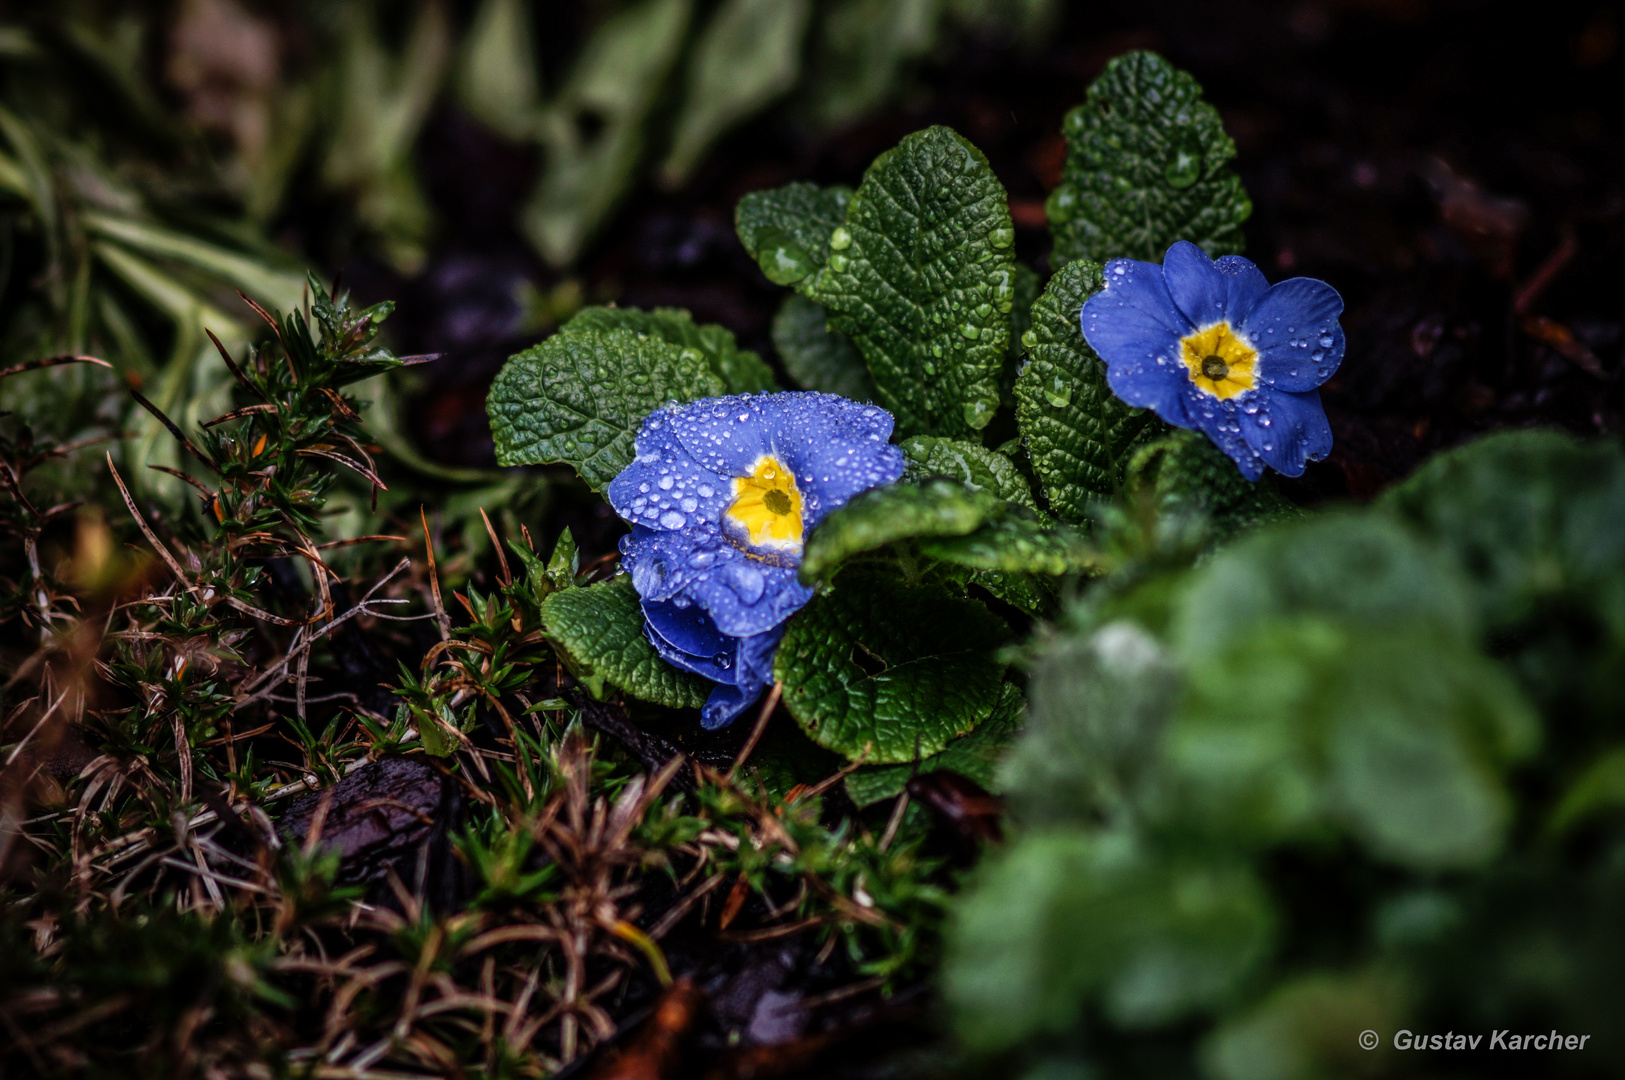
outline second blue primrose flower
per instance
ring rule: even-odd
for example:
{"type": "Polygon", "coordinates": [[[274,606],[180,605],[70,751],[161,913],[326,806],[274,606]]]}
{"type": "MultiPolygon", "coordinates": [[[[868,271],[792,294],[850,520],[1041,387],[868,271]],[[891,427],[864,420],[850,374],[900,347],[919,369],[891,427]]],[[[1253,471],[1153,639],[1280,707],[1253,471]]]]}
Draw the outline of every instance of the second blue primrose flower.
{"type": "Polygon", "coordinates": [[[1253,263],[1236,255],[1211,260],[1196,245],[1181,241],[1167,251],[1163,265],[1118,258],[1105,264],[1105,286],[1082,306],[1081,321],[1084,336],[1107,365],[1107,381],[1115,394],[1130,405],[1150,409],[1169,424],[1203,431],[1233,460],[1248,479],[1257,481],[1266,465],[1288,476],[1301,476],[1307,461],[1321,459],[1331,450],[1332,436],[1317,390],[1336,370],[1344,354],[1345,336],[1338,322],[1344,303],[1334,288],[1313,278],[1293,278],[1271,286],[1253,263]]]}
{"type": "Polygon", "coordinates": [[[622,541],[623,562],[641,599],[647,637],[665,661],[718,683],[701,713],[703,727],[725,727],[755,701],[771,681],[772,660],[788,617],[810,600],[813,592],[797,580],[804,537],[822,518],[861,491],[898,480],[903,470],[902,451],[888,443],[894,420],[885,410],[830,394],[787,392],[711,398],[657,410],[643,422],[635,441],[636,458],[608,487],[609,502],[633,529],[622,541]]]}

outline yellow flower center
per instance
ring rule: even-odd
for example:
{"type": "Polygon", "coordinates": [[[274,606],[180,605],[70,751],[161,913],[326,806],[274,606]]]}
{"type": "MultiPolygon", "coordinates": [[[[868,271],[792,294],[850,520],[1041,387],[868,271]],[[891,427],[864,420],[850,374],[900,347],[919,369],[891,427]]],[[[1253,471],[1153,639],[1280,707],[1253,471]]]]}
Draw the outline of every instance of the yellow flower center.
{"type": "Polygon", "coordinates": [[[734,500],[723,516],[736,528],[727,531],[740,533],[751,548],[764,548],[772,552],[800,552],[803,535],[802,502],[793,474],[774,457],[765,455],[756,461],[751,475],[733,480],[734,500]]]}
{"type": "Polygon", "coordinates": [[[1190,379],[1198,388],[1221,399],[1232,398],[1253,387],[1257,352],[1234,333],[1227,322],[1220,322],[1182,338],[1183,357],[1189,369],[1190,379]]]}

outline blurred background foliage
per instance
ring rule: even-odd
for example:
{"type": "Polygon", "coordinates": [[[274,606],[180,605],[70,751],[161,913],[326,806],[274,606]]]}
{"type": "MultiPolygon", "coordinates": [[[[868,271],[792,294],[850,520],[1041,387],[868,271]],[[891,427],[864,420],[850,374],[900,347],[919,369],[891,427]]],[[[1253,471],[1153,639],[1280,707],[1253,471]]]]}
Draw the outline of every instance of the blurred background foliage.
{"type": "MultiPolygon", "coordinates": [[[[121,450],[127,461],[176,468],[176,448],[155,419],[110,390],[120,381],[139,388],[185,429],[228,408],[229,386],[205,330],[233,351],[248,343],[256,317],[233,293],[238,290],[277,311],[299,306],[306,270],[378,265],[397,281],[424,273],[441,228],[426,192],[419,138],[437,109],[469,117],[533,164],[534,188],[504,229],[526,238],[547,272],[473,283],[531,332],[549,329],[583,302],[570,269],[619,204],[641,184],[683,185],[719,137],[767,109],[782,105],[787,123],[812,133],[834,131],[898,100],[921,62],[950,53],[971,33],[1015,49],[1034,45],[1059,12],[1055,0],[647,0],[536,5],[519,0],[348,0],[339,4],[291,0],[72,0],[52,6],[0,4],[0,364],[86,352],[110,361],[112,370],[77,364],[13,380],[11,409],[27,420],[49,413],[62,437],[131,433],[121,450]],[[551,293],[536,289],[537,276],[558,281],[551,293]]],[[[423,482],[513,494],[516,479],[428,460],[404,437],[401,398],[414,385],[400,376],[367,384],[377,438],[423,482]]],[[[184,488],[165,474],[134,468],[135,483],[174,505],[184,488]]]]}

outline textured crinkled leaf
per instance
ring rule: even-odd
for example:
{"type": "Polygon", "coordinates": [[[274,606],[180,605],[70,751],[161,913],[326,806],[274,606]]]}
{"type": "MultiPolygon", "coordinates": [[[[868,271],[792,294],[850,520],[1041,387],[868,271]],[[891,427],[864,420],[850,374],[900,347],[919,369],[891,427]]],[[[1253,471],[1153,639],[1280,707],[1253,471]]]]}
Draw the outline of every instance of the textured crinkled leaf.
{"type": "Polygon", "coordinates": [[[1032,511],[1014,504],[1005,504],[990,514],[981,526],[965,535],[922,538],[919,549],[929,557],[984,570],[1060,575],[1093,568],[1097,563],[1097,553],[1084,537],[1068,527],[1046,524],[1032,511]]]}
{"type": "Polygon", "coordinates": [[[1204,100],[1197,80],[1152,52],[1134,52],[1113,60],[1089,89],[1085,102],[1068,113],[1063,125],[1068,149],[1061,182],[1045,205],[1054,241],[1054,262],[1125,257],[1160,263],[1167,248],[1180,239],[1193,242],[1215,257],[1242,251],[1242,225],[1253,209],[1239,178],[1229,166],[1237,151],[1216,110],[1204,100]]]}
{"type": "Polygon", "coordinates": [[[838,231],[831,236],[828,262],[804,290],[828,310],[832,327],[851,338],[864,357],[884,405],[894,413],[900,434],[969,435],[990,422],[998,405],[998,378],[1007,346],[1014,293],[1013,230],[1005,192],[980,151],[948,127],[933,127],[910,135],[871,163],[838,231]]]}
{"type": "Polygon", "coordinates": [[[629,308],[595,306],[582,309],[561,330],[569,332],[627,329],[643,335],[652,335],[675,345],[700,350],[711,372],[720,380],[726,394],[734,394],[777,389],[771,370],[754,351],[739,349],[734,333],[718,324],[696,324],[688,310],[675,308],[658,308],[651,311],[629,308]]]}
{"type": "Polygon", "coordinates": [[[932,536],[959,536],[973,531],[999,509],[1000,501],[992,495],[950,480],[931,480],[922,484],[900,483],[864,491],[824,519],[807,538],[799,578],[808,585],[829,578],[849,558],[903,539],[932,536]]]}
{"type": "Polygon", "coordinates": [[[828,328],[828,316],[821,306],[801,295],[792,293],[786,297],[772,323],[772,339],[788,373],[804,389],[836,394],[856,401],[875,401],[878,395],[862,357],[848,338],[828,328]]]}
{"type": "Polygon", "coordinates": [[[1102,270],[1096,263],[1081,260],[1069,264],[1056,274],[1034,306],[1025,341],[1027,362],[1014,384],[1017,418],[1032,468],[1052,513],[1071,523],[1085,522],[1090,502],[1110,497],[1120,485],[1128,459],[1138,440],[1162,426],[1151,412],[1131,408],[1114,395],[1106,382],[1106,367],[1082,336],[1078,316],[1085,300],[1102,287],[1102,270]]]}
{"type": "Polygon", "coordinates": [[[909,587],[891,575],[854,572],[843,575],[831,592],[817,596],[791,621],[775,658],[774,677],[784,683],[783,701],[800,726],[819,745],[875,765],[910,762],[940,751],[988,717],[997,703],[1004,666],[997,653],[1006,633],[1005,625],[982,605],[932,585],[909,587]]]}
{"type": "Polygon", "coordinates": [[[1037,273],[1018,261],[1014,268],[1010,334],[1007,346],[1007,355],[999,377],[1001,404],[1006,407],[1015,406],[1014,385],[1022,366],[1026,348],[1024,340],[1032,324],[1033,309],[1044,287],[1044,282],[1037,273]]]}
{"type": "Polygon", "coordinates": [[[541,610],[547,634],[567,655],[577,676],[603,679],[636,698],[674,708],[697,708],[704,703],[711,688],[710,682],[663,662],[645,636],[643,611],[629,577],[623,575],[599,584],[555,592],[542,602],[541,610]]]}
{"type": "Polygon", "coordinates": [[[1233,462],[1202,433],[1179,430],[1137,449],[1129,460],[1126,485],[1132,497],[1149,497],[1163,516],[1179,514],[1205,517],[1209,544],[1218,544],[1243,531],[1268,522],[1299,517],[1303,513],[1264,482],[1247,481],[1233,462]]]}
{"type": "Polygon", "coordinates": [[[711,372],[701,351],[623,329],[558,333],[508,360],[492,385],[486,404],[500,465],[569,462],[594,490],[600,490],[634,459],[634,436],[645,416],[669,400],[686,401],[723,392],[722,381],[711,372]]]}
{"type": "Polygon", "coordinates": [[[945,994],[957,1020],[954,1031],[974,1049],[993,1053],[1022,1046],[1041,1032],[1072,1032],[1089,1001],[1098,1003],[1113,1022],[1124,1027],[1148,1027],[1227,1002],[1270,951],[1276,922],[1268,892],[1246,864],[1219,852],[1158,855],[1127,834],[1064,830],[1030,833],[989,860],[959,903],[944,973],[945,994]]]}
{"type": "Polygon", "coordinates": [[[974,489],[986,491],[1004,500],[1022,505],[1036,512],[1038,508],[1027,480],[1005,455],[970,442],[931,436],[917,436],[900,443],[906,459],[906,476],[922,478],[934,476],[946,476],[974,489]]]}
{"type": "Polygon", "coordinates": [[[825,187],[798,181],[773,189],[749,193],[738,202],[735,215],[736,231],[742,243],[770,280],[780,285],[797,285],[805,292],[809,277],[828,262],[830,233],[841,224],[853,192],[841,186],[825,187]]]}
{"type": "Polygon", "coordinates": [[[1059,594],[1059,579],[1051,576],[1029,573],[992,570],[976,570],[968,577],[968,582],[984,589],[993,597],[1027,614],[1037,616],[1051,614],[1059,594]]]}
{"type": "Polygon", "coordinates": [[[914,775],[944,770],[960,774],[996,792],[995,771],[1002,755],[1020,729],[1024,714],[1024,703],[1021,693],[1014,685],[1007,683],[1001,687],[1000,698],[991,715],[970,733],[952,741],[939,753],[905,765],[863,767],[850,774],[845,781],[847,793],[860,808],[899,795],[914,775]]]}

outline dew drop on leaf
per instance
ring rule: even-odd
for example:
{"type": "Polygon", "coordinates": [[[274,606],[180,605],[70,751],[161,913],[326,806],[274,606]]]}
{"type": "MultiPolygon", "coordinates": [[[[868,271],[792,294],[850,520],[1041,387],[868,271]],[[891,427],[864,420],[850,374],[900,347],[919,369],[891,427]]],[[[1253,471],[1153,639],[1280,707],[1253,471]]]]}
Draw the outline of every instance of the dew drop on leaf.
{"type": "Polygon", "coordinates": [[[1183,189],[1192,186],[1200,179],[1202,168],[1202,149],[1199,138],[1193,130],[1186,128],[1173,142],[1169,158],[1164,170],[1164,178],[1168,185],[1176,189],[1183,189]]]}

